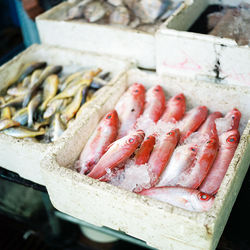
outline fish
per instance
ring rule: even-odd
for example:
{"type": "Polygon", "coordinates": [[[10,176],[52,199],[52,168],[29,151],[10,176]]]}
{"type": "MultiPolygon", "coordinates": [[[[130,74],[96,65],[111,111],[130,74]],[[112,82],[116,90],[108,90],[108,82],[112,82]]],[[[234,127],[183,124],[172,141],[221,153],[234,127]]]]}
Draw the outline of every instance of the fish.
{"type": "Polygon", "coordinates": [[[12,118],[14,121],[18,122],[23,126],[27,124],[28,120],[28,108],[26,107],[24,108],[23,108],[17,111],[12,118]]]}
{"type": "Polygon", "coordinates": [[[218,153],[213,165],[199,188],[200,191],[203,192],[207,193],[211,195],[215,195],[217,192],[225,175],[231,161],[233,157],[239,142],[240,136],[238,129],[234,129],[223,133],[219,138],[219,144],[220,144],[218,153]]]}
{"type": "Polygon", "coordinates": [[[94,23],[92,22],[97,22],[99,20],[106,14],[106,11],[101,2],[97,1],[93,1],[86,5],[86,6],[83,11],[85,19],[89,22],[94,23]]]}
{"type": "Polygon", "coordinates": [[[33,128],[34,130],[38,130],[42,127],[44,127],[50,124],[50,120],[48,119],[46,119],[40,122],[36,122],[33,124],[33,128]]]}
{"type": "Polygon", "coordinates": [[[6,107],[17,107],[21,105],[24,99],[24,96],[19,96],[12,98],[7,102],[6,103],[1,105],[0,108],[2,109],[6,107]]]}
{"type": "Polygon", "coordinates": [[[50,136],[50,140],[53,142],[57,140],[58,140],[58,139],[63,133],[66,129],[66,127],[62,121],[61,122],[60,114],[58,111],[54,116],[52,122],[51,121],[50,136]]]}
{"type": "Polygon", "coordinates": [[[167,186],[176,186],[179,178],[180,174],[188,169],[193,167],[196,161],[197,153],[198,153],[198,149],[196,144],[190,144],[181,145],[176,148],[169,162],[159,178],[159,182],[156,185],[156,187],[167,186]]]}
{"type": "Polygon", "coordinates": [[[230,130],[237,129],[238,129],[240,122],[241,116],[241,112],[237,109],[235,108],[231,110],[223,117],[218,119],[216,119],[215,124],[216,122],[216,127],[219,136],[225,132],[230,130]]]}
{"type": "Polygon", "coordinates": [[[46,67],[47,63],[45,62],[31,62],[33,63],[28,63],[20,65],[18,72],[14,79],[7,84],[8,88],[16,83],[22,82],[28,75],[32,74],[35,70],[40,69],[46,67]]]}
{"type": "Polygon", "coordinates": [[[79,109],[81,104],[82,98],[82,94],[83,88],[86,86],[80,86],[77,93],[75,95],[71,103],[63,110],[62,110],[60,118],[65,123],[63,124],[67,124],[68,121],[73,118],[79,109]]]}
{"type": "Polygon", "coordinates": [[[194,165],[184,171],[180,174],[177,182],[176,185],[179,186],[190,188],[197,189],[205,178],[209,170],[212,166],[215,159],[216,158],[219,147],[219,140],[217,135],[211,137],[200,147],[198,152],[197,155],[197,159],[194,165]]]}
{"type": "Polygon", "coordinates": [[[145,99],[145,103],[144,110],[141,116],[143,117],[140,119],[149,119],[156,123],[159,120],[163,113],[165,109],[165,105],[166,103],[164,91],[160,85],[156,85],[147,90],[145,99]]]}
{"type": "Polygon", "coordinates": [[[7,94],[13,96],[23,96],[27,93],[28,89],[28,88],[21,86],[17,87],[14,87],[10,88],[7,90],[7,94]]]}
{"type": "Polygon", "coordinates": [[[109,112],[102,118],[94,132],[89,139],[81,153],[76,165],[76,169],[82,174],[88,174],[98,162],[103,155],[106,151],[108,146],[115,141],[118,131],[119,123],[119,119],[116,110],[113,110],[109,112]]]}
{"type": "Polygon", "coordinates": [[[52,74],[57,74],[61,72],[62,70],[62,66],[55,66],[49,65],[51,66],[47,66],[41,73],[39,77],[35,82],[29,89],[28,93],[25,95],[23,103],[23,107],[27,106],[31,98],[34,93],[40,86],[47,77],[52,74]]]}
{"type": "Polygon", "coordinates": [[[217,135],[217,131],[216,127],[215,120],[222,117],[222,113],[220,112],[213,112],[207,117],[205,121],[198,130],[199,135],[200,134],[204,134],[209,136],[210,137],[214,135],[217,135]]]}
{"type": "Polygon", "coordinates": [[[20,123],[11,119],[1,119],[0,122],[0,131],[1,131],[8,128],[13,127],[20,126],[20,123]]]}
{"type": "Polygon", "coordinates": [[[135,163],[137,165],[141,165],[147,163],[149,159],[151,153],[154,147],[155,143],[155,137],[154,135],[150,135],[143,141],[140,147],[136,153],[134,157],[135,163]]]}
{"type": "Polygon", "coordinates": [[[31,80],[31,75],[27,75],[29,76],[26,76],[22,82],[22,86],[23,88],[27,88],[30,84],[31,80]]]}
{"type": "Polygon", "coordinates": [[[182,144],[185,140],[187,138],[200,127],[200,126],[205,120],[207,116],[208,110],[206,106],[199,106],[190,110],[185,114],[183,118],[180,122],[179,127],[181,134],[179,143],[182,144]]]}
{"type": "Polygon", "coordinates": [[[142,191],[138,194],[147,196],[170,204],[174,206],[182,208],[190,211],[197,212],[202,212],[209,211],[211,208],[214,202],[214,197],[210,195],[194,189],[179,187],[155,187],[145,190],[142,191]]]}
{"type": "Polygon", "coordinates": [[[59,110],[62,105],[64,100],[62,99],[57,99],[59,100],[50,101],[44,113],[43,114],[43,119],[47,119],[51,117],[55,112],[59,110]]]}
{"type": "Polygon", "coordinates": [[[98,77],[94,77],[92,82],[91,83],[89,87],[94,90],[97,90],[101,88],[108,83],[106,82],[108,81],[103,80],[103,79],[98,77]]]}
{"type": "Polygon", "coordinates": [[[124,162],[134,153],[137,148],[142,142],[144,138],[145,134],[142,130],[138,130],[134,132],[133,132],[115,141],[111,144],[109,146],[107,150],[87,176],[91,177],[95,179],[98,179],[105,175],[106,173],[111,171],[120,164],[124,162]]]}
{"type": "Polygon", "coordinates": [[[160,120],[164,122],[171,122],[175,123],[183,118],[186,108],[186,106],[185,97],[183,93],[181,93],[171,98],[167,101],[166,108],[162,116],[161,116],[160,120]]]}
{"type": "Polygon", "coordinates": [[[180,134],[180,133],[179,129],[173,129],[168,132],[164,134],[161,138],[158,138],[158,140],[155,145],[153,150],[148,161],[148,163],[150,166],[150,171],[152,172],[151,185],[153,186],[157,183],[160,176],[164,170],[169,161],[174,150],[179,140],[180,134]]]}
{"type": "Polygon", "coordinates": [[[44,111],[46,109],[47,105],[51,99],[55,96],[58,90],[59,79],[57,75],[55,74],[51,74],[53,75],[48,76],[44,82],[43,95],[43,102],[39,108],[40,111],[44,111]]]}
{"type": "Polygon", "coordinates": [[[62,83],[59,87],[60,91],[62,91],[70,84],[72,84],[77,81],[81,78],[82,72],[80,71],[78,71],[76,72],[72,74],[71,74],[65,78],[65,81],[64,79],[62,83]]]}
{"type": "Polygon", "coordinates": [[[27,107],[28,113],[28,127],[32,127],[33,125],[33,119],[35,111],[38,106],[41,102],[42,101],[42,97],[41,92],[38,92],[31,100],[28,105],[27,107]]]}
{"type": "Polygon", "coordinates": [[[128,89],[122,96],[115,106],[115,110],[117,111],[120,122],[120,126],[117,139],[118,138],[119,139],[128,134],[130,130],[135,128],[136,121],[137,119],[142,113],[144,109],[145,97],[145,92],[146,92],[145,88],[142,84],[138,83],[133,83],[128,89]]]}
{"type": "Polygon", "coordinates": [[[31,129],[20,126],[21,127],[16,127],[10,128],[3,130],[3,132],[4,134],[12,136],[18,138],[22,139],[23,138],[34,137],[38,136],[43,135],[45,134],[45,130],[43,128],[38,131],[31,129]]]}
{"type": "Polygon", "coordinates": [[[130,20],[130,13],[127,7],[123,5],[119,5],[121,6],[117,6],[114,11],[110,14],[109,19],[109,23],[112,24],[125,26],[129,24],[130,20]]]}

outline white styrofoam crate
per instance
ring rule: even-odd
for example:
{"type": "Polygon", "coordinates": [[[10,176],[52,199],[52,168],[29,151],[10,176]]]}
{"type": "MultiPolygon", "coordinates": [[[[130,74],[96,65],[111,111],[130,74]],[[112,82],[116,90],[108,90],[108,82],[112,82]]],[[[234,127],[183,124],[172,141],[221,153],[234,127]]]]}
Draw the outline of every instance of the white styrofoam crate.
{"type": "MultiPolygon", "coordinates": [[[[250,86],[250,50],[249,46],[239,46],[234,40],[227,38],[221,38],[216,36],[205,34],[200,34],[187,31],[206,8],[213,4],[229,6],[238,6],[242,0],[192,0],[188,3],[183,3],[175,13],[161,27],[156,34],[156,66],[158,74],[173,74],[191,77],[197,79],[206,80],[219,83],[245,85],[250,86]]],[[[248,0],[243,1],[250,3],[248,0]]]]}
{"type": "Polygon", "coordinates": [[[64,2],[42,14],[36,18],[36,21],[40,37],[42,43],[57,45],[64,47],[95,52],[103,54],[103,53],[126,58],[136,61],[140,67],[148,69],[155,69],[155,38],[153,34],[126,27],[117,27],[109,25],[104,25],[92,23],[82,23],[78,21],[64,21],[66,14],[70,8],[80,1],[77,0],[72,3],[64,2]]]}
{"type": "Polygon", "coordinates": [[[76,134],[72,136],[70,144],[65,143],[63,147],[57,147],[47,154],[41,163],[41,167],[47,189],[53,205],[59,210],[65,213],[98,226],[106,226],[116,230],[120,230],[130,235],[147,242],[148,245],[159,249],[202,249],[206,250],[215,249],[226,223],[242,183],[250,162],[250,108],[250,89],[242,86],[227,86],[188,80],[181,77],[158,76],[155,74],[132,69],[117,82],[113,86],[102,101],[101,106],[95,106],[96,110],[92,116],[88,116],[88,120],[85,120],[85,125],[78,129],[76,134]],[[104,114],[111,110],[129,85],[135,82],[143,83],[146,88],[159,84],[164,88],[167,98],[181,92],[186,96],[188,109],[198,105],[206,105],[211,112],[220,111],[224,114],[235,107],[241,111],[242,115],[240,126],[241,140],[215,199],[213,207],[207,212],[196,213],[172,206],[166,203],[142,196],[80,174],[73,170],[73,165],[94,129],[104,114]],[[68,157],[74,152],[74,159],[68,157]],[[81,145],[73,142],[78,142],[81,141],[81,145]]]}
{"type": "MultiPolygon", "coordinates": [[[[117,79],[126,71],[129,66],[129,62],[122,61],[109,57],[110,58],[91,53],[86,53],[68,49],[61,49],[55,46],[41,45],[33,45],[7,63],[0,67],[0,90],[6,87],[11,80],[14,79],[18,71],[24,63],[39,61],[45,61],[49,64],[54,65],[63,65],[63,73],[67,74],[75,72],[77,69],[90,68],[96,69],[101,68],[105,71],[110,71],[112,74],[112,79],[108,85],[99,90],[98,95],[103,95],[117,79]]],[[[91,109],[94,105],[98,105],[98,100],[94,100],[96,102],[90,101],[81,115],[71,125],[56,142],[46,144],[24,139],[19,139],[0,133],[0,166],[17,173],[22,177],[40,184],[44,184],[40,171],[40,162],[46,153],[46,151],[54,147],[58,144],[63,143],[69,138],[76,128],[76,123],[78,123],[77,128],[81,125],[86,117],[91,114],[91,109]]]]}

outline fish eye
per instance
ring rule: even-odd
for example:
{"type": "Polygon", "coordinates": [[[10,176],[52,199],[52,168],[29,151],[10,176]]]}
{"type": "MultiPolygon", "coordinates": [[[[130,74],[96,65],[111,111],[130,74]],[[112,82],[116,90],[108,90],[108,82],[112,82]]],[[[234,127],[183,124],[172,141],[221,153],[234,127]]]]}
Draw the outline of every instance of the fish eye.
{"type": "Polygon", "coordinates": [[[183,98],[180,97],[176,97],[176,100],[181,100],[183,98]]]}
{"type": "Polygon", "coordinates": [[[166,134],[168,135],[173,135],[173,132],[169,132],[169,133],[166,134]]]}
{"type": "Polygon", "coordinates": [[[211,196],[205,193],[201,192],[198,194],[198,198],[203,201],[208,201],[211,197],[211,196]]]}
{"type": "Polygon", "coordinates": [[[133,140],[135,139],[132,138],[128,139],[129,144],[130,143],[133,143],[135,141],[133,140]]]}
{"type": "Polygon", "coordinates": [[[228,137],[226,141],[229,143],[236,143],[237,141],[237,140],[236,136],[232,135],[228,137]]]}
{"type": "Polygon", "coordinates": [[[109,115],[105,118],[109,119],[113,116],[111,115],[109,115]]]}
{"type": "Polygon", "coordinates": [[[191,146],[191,150],[195,152],[196,152],[196,148],[192,147],[191,146]]]}
{"type": "Polygon", "coordinates": [[[157,88],[154,90],[158,92],[159,90],[159,88],[157,88]]]}

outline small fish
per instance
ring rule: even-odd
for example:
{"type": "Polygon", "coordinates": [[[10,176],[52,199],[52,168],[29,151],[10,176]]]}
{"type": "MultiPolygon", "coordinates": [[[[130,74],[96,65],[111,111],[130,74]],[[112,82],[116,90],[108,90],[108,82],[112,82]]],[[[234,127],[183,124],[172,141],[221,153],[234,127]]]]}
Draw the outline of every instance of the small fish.
{"type": "Polygon", "coordinates": [[[138,117],[142,114],[144,108],[145,98],[145,93],[146,91],[143,85],[138,83],[133,83],[128,89],[122,96],[118,102],[115,107],[116,111],[117,111],[120,122],[120,126],[118,134],[118,139],[123,137],[127,135],[129,131],[135,127],[136,121],[138,117]]]}
{"type": "Polygon", "coordinates": [[[218,190],[225,175],[229,165],[234,155],[236,149],[238,145],[240,137],[240,135],[237,129],[234,129],[223,133],[219,138],[219,143],[220,145],[218,153],[213,165],[209,171],[206,177],[199,188],[200,191],[213,195],[217,193],[218,190]]]}
{"type": "Polygon", "coordinates": [[[155,143],[155,137],[154,135],[150,135],[143,141],[140,147],[136,153],[134,158],[135,160],[135,164],[137,165],[141,165],[147,163],[149,159],[151,153],[154,147],[155,143]]]}
{"type": "Polygon", "coordinates": [[[7,94],[13,96],[23,96],[27,93],[28,89],[29,88],[24,87],[20,86],[22,87],[14,87],[10,88],[7,90],[7,94]]]}
{"type": "Polygon", "coordinates": [[[183,117],[186,109],[186,105],[185,98],[184,94],[181,93],[171,98],[168,101],[166,105],[166,108],[163,114],[160,119],[161,121],[168,122],[174,122],[181,120],[183,117]]]}
{"type": "Polygon", "coordinates": [[[101,2],[97,1],[93,1],[86,5],[86,6],[83,11],[84,15],[84,16],[87,21],[92,23],[97,21],[101,19],[105,15],[106,11],[101,2]]]}
{"type": "Polygon", "coordinates": [[[62,121],[61,122],[60,114],[61,113],[57,112],[54,117],[51,124],[50,133],[50,137],[52,142],[56,141],[63,133],[66,129],[66,127],[62,121]]]}
{"type": "Polygon", "coordinates": [[[114,110],[109,112],[102,118],[102,119],[99,123],[93,134],[92,134],[80,155],[79,161],[77,161],[76,167],[81,174],[85,174],[89,173],[98,162],[102,156],[105,152],[107,148],[116,138],[118,130],[119,123],[119,119],[116,111],[114,110]]]}
{"type": "Polygon", "coordinates": [[[144,190],[138,194],[147,196],[161,201],[166,202],[174,206],[182,208],[190,211],[197,212],[201,212],[208,211],[212,206],[214,201],[214,197],[208,194],[192,189],[180,187],[157,187],[146,190],[144,190]]]}
{"type": "Polygon", "coordinates": [[[7,135],[14,136],[12,137],[20,138],[35,137],[40,135],[44,135],[45,134],[45,130],[43,128],[38,131],[31,129],[30,129],[20,126],[21,127],[16,127],[10,128],[3,130],[3,133],[7,135]]]}
{"type": "Polygon", "coordinates": [[[222,115],[220,112],[214,112],[210,114],[205,121],[198,130],[199,134],[205,134],[209,136],[210,137],[214,135],[217,135],[217,131],[216,127],[215,120],[223,116],[222,115]]]}
{"type": "Polygon", "coordinates": [[[158,139],[152,152],[148,162],[149,165],[153,175],[151,182],[151,185],[154,186],[157,182],[160,176],[164,170],[167,164],[170,159],[173,152],[179,140],[180,134],[179,129],[174,129],[163,135],[163,137],[158,139]]]}
{"type": "Polygon", "coordinates": [[[80,87],[77,92],[72,101],[61,113],[61,119],[66,125],[68,121],[73,118],[79,109],[81,104],[82,98],[82,94],[83,88],[86,86],[80,86],[80,87]]]}
{"type": "Polygon", "coordinates": [[[27,124],[28,120],[28,108],[26,107],[24,108],[23,108],[17,111],[12,118],[13,120],[18,122],[23,126],[27,124]]]}
{"type": "Polygon", "coordinates": [[[206,176],[209,170],[212,166],[215,159],[216,158],[219,147],[219,141],[217,136],[213,136],[203,144],[199,150],[197,155],[197,159],[194,165],[182,172],[180,175],[176,185],[179,186],[196,189],[197,188],[198,188],[206,176]]]}
{"type": "Polygon", "coordinates": [[[55,74],[51,74],[53,75],[48,76],[45,81],[44,83],[43,94],[43,102],[39,108],[39,110],[44,111],[47,107],[47,105],[52,98],[56,95],[58,89],[59,79],[57,75],[55,74]]]}
{"type": "Polygon", "coordinates": [[[79,71],[77,72],[76,72],[67,76],[65,80],[64,79],[62,83],[59,87],[60,91],[63,91],[69,84],[73,84],[81,78],[82,74],[82,73],[83,72],[79,71]]]}
{"type": "Polygon", "coordinates": [[[192,168],[195,163],[198,150],[197,146],[194,144],[187,144],[179,146],[175,149],[175,150],[169,162],[159,178],[159,182],[156,185],[156,187],[167,186],[176,186],[179,177],[182,172],[190,168],[192,168]]]}
{"type": "Polygon", "coordinates": [[[62,99],[57,99],[59,100],[54,100],[50,102],[49,103],[46,110],[45,111],[43,115],[43,119],[46,119],[51,117],[55,112],[59,110],[62,105],[64,100],[62,99]]]}
{"type": "Polygon", "coordinates": [[[35,70],[45,68],[47,64],[46,62],[34,62],[32,63],[26,68],[25,69],[22,73],[18,80],[16,81],[18,82],[22,82],[28,75],[32,74],[35,70]]]}
{"type": "Polygon", "coordinates": [[[30,87],[28,93],[25,95],[23,103],[23,107],[27,106],[31,98],[34,93],[47,77],[52,74],[57,74],[61,72],[62,70],[62,66],[47,66],[42,72],[39,77],[37,81],[30,87]]]}
{"type": "Polygon", "coordinates": [[[117,6],[114,11],[110,14],[109,19],[109,23],[112,24],[125,26],[129,24],[130,20],[130,13],[127,7],[123,5],[119,5],[121,6],[117,6]]]}
{"type": "Polygon", "coordinates": [[[16,107],[21,105],[24,99],[24,96],[18,96],[16,97],[15,97],[11,99],[7,102],[6,103],[1,105],[0,107],[1,109],[7,107],[16,107]]]}
{"type": "Polygon", "coordinates": [[[157,85],[147,90],[146,95],[146,102],[144,108],[144,112],[143,110],[142,116],[144,119],[148,119],[148,118],[153,121],[156,122],[159,120],[165,109],[165,95],[163,90],[161,86],[159,85],[157,85]]]}
{"type": "Polygon", "coordinates": [[[1,131],[8,128],[13,127],[20,126],[20,123],[15,121],[11,119],[4,119],[0,120],[0,131],[1,131]]]}
{"type": "Polygon", "coordinates": [[[38,92],[31,100],[28,105],[27,107],[28,113],[28,127],[32,127],[33,125],[33,121],[34,113],[36,109],[41,102],[42,100],[42,96],[40,92],[38,92]]]}
{"type": "Polygon", "coordinates": [[[93,179],[98,179],[105,175],[108,171],[111,171],[121,163],[125,162],[135,151],[139,145],[140,145],[143,140],[145,135],[143,131],[142,130],[138,130],[120,139],[115,141],[111,144],[109,146],[106,152],[100,159],[89,174],[87,175],[90,177],[95,178],[93,179]]]}
{"type": "Polygon", "coordinates": [[[182,144],[185,140],[188,137],[200,127],[200,126],[205,120],[207,116],[208,110],[206,106],[198,106],[188,111],[184,116],[180,123],[181,123],[179,127],[181,134],[180,140],[179,143],[182,144]]]}

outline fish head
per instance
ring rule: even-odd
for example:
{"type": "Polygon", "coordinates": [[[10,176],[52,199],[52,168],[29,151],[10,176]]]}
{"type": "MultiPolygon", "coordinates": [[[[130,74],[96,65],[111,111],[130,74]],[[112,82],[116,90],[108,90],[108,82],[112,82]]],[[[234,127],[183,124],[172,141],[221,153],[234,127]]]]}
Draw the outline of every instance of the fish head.
{"type": "Polygon", "coordinates": [[[206,147],[210,149],[214,149],[218,148],[219,144],[219,140],[217,135],[214,135],[210,137],[206,142],[206,147]]]}
{"type": "Polygon", "coordinates": [[[212,206],[214,202],[214,198],[213,196],[199,191],[200,192],[197,192],[195,196],[196,200],[196,204],[199,206],[201,211],[208,211],[212,206]]]}
{"type": "Polygon", "coordinates": [[[223,133],[220,137],[220,143],[227,148],[233,148],[237,147],[238,143],[239,143],[240,135],[238,130],[236,129],[234,129],[223,133]]]}
{"type": "Polygon", "coordinates": [[[104,119],[104,123],[109,126],[114,126],[118,128],[119,124],[119,120],[118,115],[116,111],[117,110],[113,110],[109,112],[105,115],[104,119]]]}
{"type": "Polygon", "coordinates": [[[143,140],[145,135],[144,131],[140,130],[139,130],[135,131],[136,132],[130,134],[125,137],[122,138],[125,140],[125,146],[126,144],[129,148],[130,147],[134,145],[137,145],[138,147],[143,140]]]}
{"type": "Polygon", "coordinates": [[[227,118],[231,117],[232,121],[231,122],[231,129],[238,129],[239,124],[241,117],[241,112],[236,108],[234,108],[234,109],[227,113],[225,117],[227,118]]]}
{"type": "Polygon", "coordinates": [[[179,140],[180,136],[180,130],[177,128],[175,129],[170,130],[167,134],[166,132],[166,139],[169,140],[167,139],[174,140],[179,140]]]}
{"type": "Polygon", "coordinates": [[[207,116],[208,110],[206,106],[198,106],[197,108],[201,114],[202,115],[207,116]]]}
{"type": "Polygon", "coordinates": [[[146,137],[145,140],[146,141],[150,141],[148,142],[152,141],[153,144],[155,141],[155,135],[150,135],[146,137]]]}
{"type": "Polygon", "coordinates": [[[142,95],[144,96],[145,94],[145,90],[146,92],[144,85],[143,85],[139,83],[134,83],[134,84],[130,86],[129,90],[134,97],[137,97],[142,95]]]}
{"type": "Polygon", "coordinates": [[[172,102],[176,105],[185,105],[185,97],[183,93],[181,93],[171,98],[171,102],[172,102]]]}

